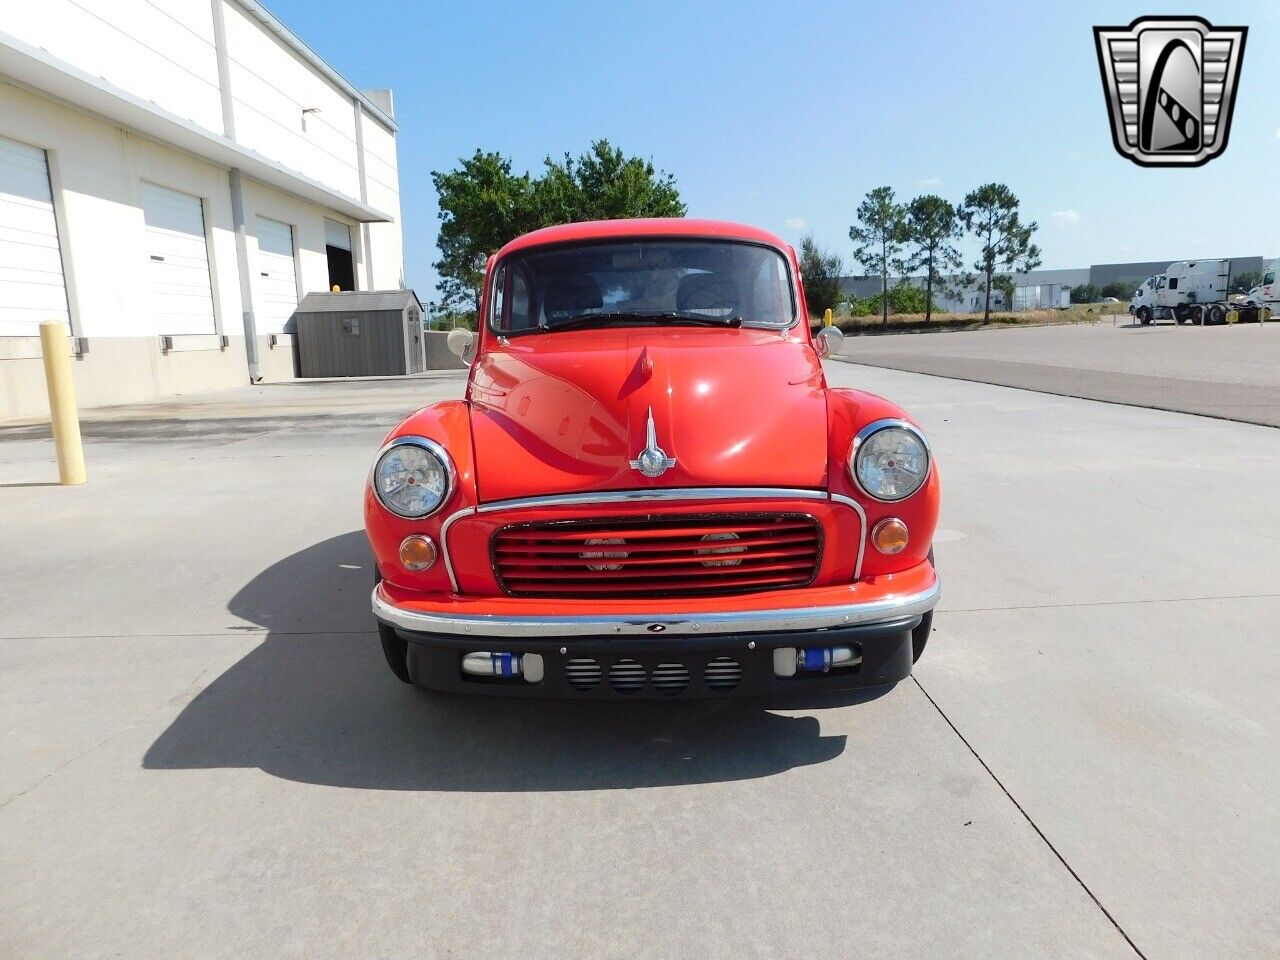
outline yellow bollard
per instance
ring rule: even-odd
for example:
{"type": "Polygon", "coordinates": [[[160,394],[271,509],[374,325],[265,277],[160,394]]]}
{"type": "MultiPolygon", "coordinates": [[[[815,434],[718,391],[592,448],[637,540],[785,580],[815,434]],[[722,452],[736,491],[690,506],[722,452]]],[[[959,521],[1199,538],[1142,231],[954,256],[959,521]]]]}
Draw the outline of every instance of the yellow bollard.
{"type": "Polygon", "coordinates": [[[824,327],[828,327],[832,326],[833,318],[833,313],[831,307],[824,310],[823,323],[824,327]]]}
{"type": "Polygon", "coordinates": [[[51,415],[52,429],[61,485],[77,485],[87,481],[71,368],[69,344],[64,322],[49,319],[40,324],[40,336],[51,415]]]}

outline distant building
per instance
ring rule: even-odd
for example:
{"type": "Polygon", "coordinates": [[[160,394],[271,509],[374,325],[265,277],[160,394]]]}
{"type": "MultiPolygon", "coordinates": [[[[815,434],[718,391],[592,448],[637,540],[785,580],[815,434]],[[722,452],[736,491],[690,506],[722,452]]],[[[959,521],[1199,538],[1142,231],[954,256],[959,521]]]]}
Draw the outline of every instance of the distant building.
{"type": "MultiPolygon", "coordinates": [[[[1032,294],[1025,292],[1030,288],[1064,287],[1069,288],[1089,284],[1099,288],[1107,284],[1119,281],[1135,287],[1147,277],[1164,272],[1169,263],[1179,258],[1161,261],[1103,264],[1095,264],[1088,268],[1038,270],[1011,275],[1013,284],[1024,291],[1014,302],[1032,302],[1032,294]]],[[[938,311],[962,313],[982,312],[985,306],[981,283],[961,290],[953,296],[941,295],[935,291],[934,302],[938,311]]],[[[842,294],[864,299],[881,293],[881,278],[877,276],[846,276],[839,279],[842,294]]],[[[1264,257],[1230,257],[1232,275],[1249,271],[1263,271],[1265,264],[1264,257]]],[[[992,309],[1006,309],[1002,291],[992,290],[992,309]]],[[[922,290],[925,285],[923,278],[913,277],[906,281],[922,290]]],[[[1042,289],[1034,297],[1036,303],[1043,299],[1042,289]]],[[[891,286],[899,282],[897,278],[890,279],[891,286]]]]}

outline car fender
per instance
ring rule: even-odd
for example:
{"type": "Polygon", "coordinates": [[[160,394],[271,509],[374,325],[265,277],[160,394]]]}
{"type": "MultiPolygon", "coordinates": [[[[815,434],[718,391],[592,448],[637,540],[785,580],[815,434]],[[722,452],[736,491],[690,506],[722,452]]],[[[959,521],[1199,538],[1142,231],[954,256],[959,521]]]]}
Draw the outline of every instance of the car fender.
{"type": "Polygon", "coordinates": [[[454,399],[427,406],[408,416],[387,434],[383,446],[400,437],[418,436],[433,440],[443,446],[452,460],[456,476],[454,487],[439,508],[429,516],[418,519],[401,518],[386,509],[373,491],[371,470],[365,485],[364,514],[367,534],[379,573],[384,579],[399,586],[420,591],[448,591],[450,585],[444,561],[443,527],[451,516],[472,509],[477,504],[474,458],[468,403],[454,399]],[[399,544],[410,534],[426,535],[434,541],[438,552],[437,562],[428,570],[417,572],[406,571],[399,562],[399,544]]]}
{"type": "Polygon", "coordinates": [[[860,430],[875,421],[885,419],[901,420],[925,432],[906,411],[882,397],[865,391],[843,388],[832,388],[827,391],[829,452],[828,489],[833,498],[848,498],[860,507],[866,518],[865,536],[869,537],[870,532],[880,520],[895,517],[905,522],[909,532],[909,543],[901,553],[889,556],[880,553],[867,541],[861,575],[863,579],[904,570],[923,562],[928,557],[939,515],[941,486],[936,454],[930,442],[930,465],[928,478],[918,491],[906,499],[890,503],[877,500],[866,493],[853,481],[848,466],[852,442],[860,430]]]}

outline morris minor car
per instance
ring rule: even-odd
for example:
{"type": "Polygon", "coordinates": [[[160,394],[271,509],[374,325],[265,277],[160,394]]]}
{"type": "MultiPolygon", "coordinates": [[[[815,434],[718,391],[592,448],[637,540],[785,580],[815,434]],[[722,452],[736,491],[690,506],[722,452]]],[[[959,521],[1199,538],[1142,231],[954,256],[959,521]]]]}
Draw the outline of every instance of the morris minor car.
{"type": "Polygon", "coordinates": [[[925,647],[940,589],[931,547],[939,506],[939,473],[923,431],[903,410],[875,394],[828,385],[821,360],[840,340],[834,327],[811,333],[796,252],[764,230],[722,222],[674,219],[581,223],[539,230],[511,241],[489,259],[475,332],[453,330],[450,345],[470,363],[465,397],[419,409],[391,431],[371,470],[363,507],[378,574],[371,601],[386,659],[396,677],[423,688],[461,693],[572,698],[678,698],[769,695],[889,685],[907,677],[925,647]]]}

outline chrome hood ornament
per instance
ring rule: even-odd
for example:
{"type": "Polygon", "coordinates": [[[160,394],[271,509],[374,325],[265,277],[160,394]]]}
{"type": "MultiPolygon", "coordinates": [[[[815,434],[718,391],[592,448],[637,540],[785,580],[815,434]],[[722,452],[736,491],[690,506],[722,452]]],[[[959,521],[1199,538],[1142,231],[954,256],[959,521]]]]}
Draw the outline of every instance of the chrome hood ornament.
{"type": "Polygon", "coordinates": [[[629,461],[630,467],[640,472],[645,476],[651,478],[658,478],[677,463],[676,459],[667,457],[665,451],[658,446],[655,422],[653,416],[652,407],[648,407],[646,437],[646,446],[639,454],[636,459],[629,461]]]}

